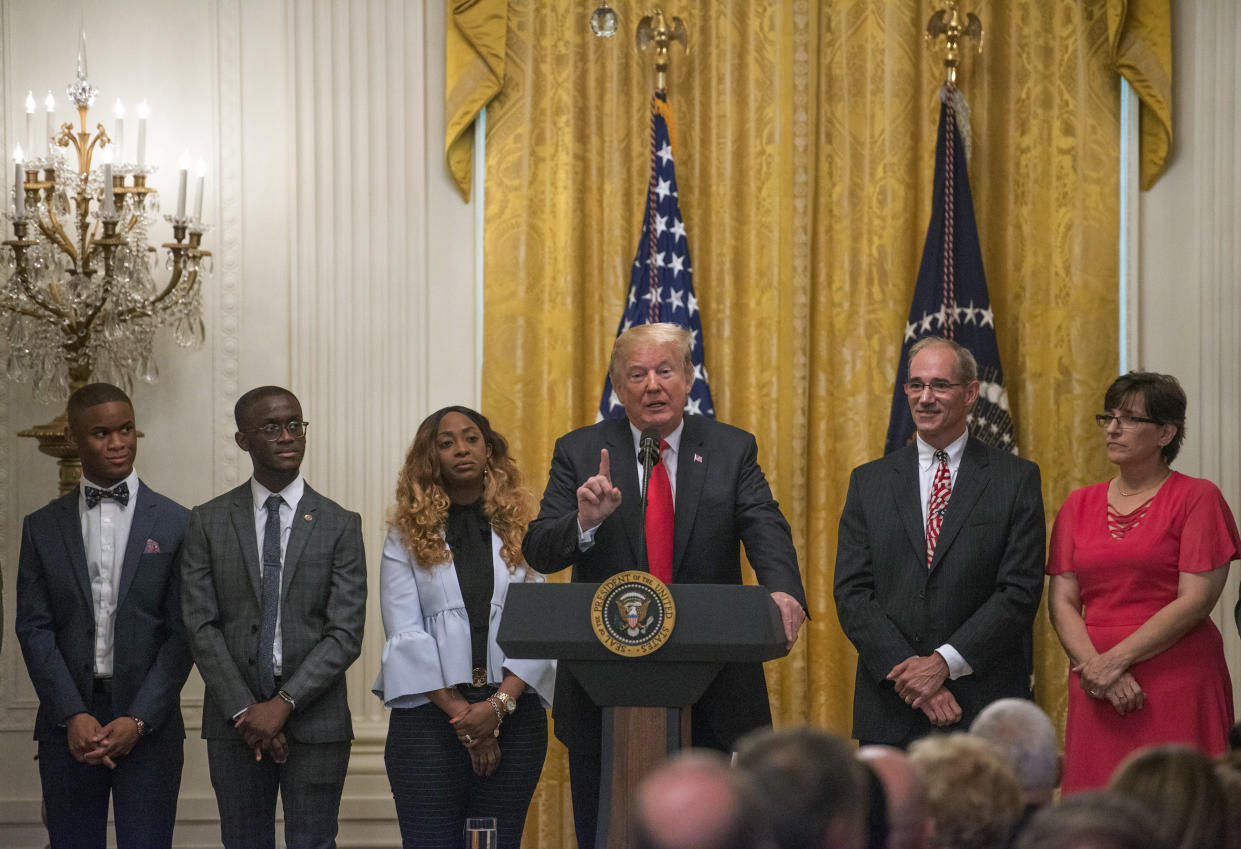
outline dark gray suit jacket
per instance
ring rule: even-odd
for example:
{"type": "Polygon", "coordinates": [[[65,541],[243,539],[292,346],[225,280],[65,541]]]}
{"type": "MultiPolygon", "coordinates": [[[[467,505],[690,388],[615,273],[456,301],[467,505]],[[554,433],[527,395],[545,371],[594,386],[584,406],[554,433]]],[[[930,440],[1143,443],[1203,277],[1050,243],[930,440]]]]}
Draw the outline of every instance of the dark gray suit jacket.
{"type": "Polygon", "coordinates": [[[835,600],[841,626],[858,651],[852,734],[860,740],[897,743],[933,729],[923,713],[906,705],[885,677],[896,664],[912,656],[926,656],[945,643],[951,644],[973,668],[973,674],[946,683],[963,710],[962,728],[988,703],[1000,697],[1029,697],[1032,668],[1032,627],[1042,594],[1046,528],[1037,465],[969,438],[966,445],[929,570],[919,491],[916,444],[854,469],[840,523],[835,574],[835,600]]]}
{"type": "MultiPolygon", "coordinates": [[[[95,619],[76,489],[26,517],[23,528],[17,589],[16,633],[39,700],[34,735],[38,740],[49,740],[70,715],[90,711],[94,677],[95,619]]],[[[168,730],[176,740],[184,736],[179,696],[192,664],[180,617],[179,597],[174,563],[190,511],[139,483],[123,561],[114,629],[113,705],[117,715],[140,716],[154,730],[168,730]]]]}
{"type": "MultiPolygon", "coordinates": [[[[672,577],[675,583],[741,584],[740,549],[742,542],[760,584],[772,592],[784,591],[805,606],[804,592],[789,528],[758,465],[756,439],[744,430],[697,416],[686,416],[678,453],[672,577]]],[[[530,565],[540,572],[553,572],[572,565],[574,582],[600,582],[619,572],[639,568],[642,525],[640,487],[632,435],[627,419],[609,420],[571,432],[557,441],[539,513],[523,540],[523,553],[530,565]],[[621,506],[598,527],[591,549],[579,553],[576,489],[599,469],[600,449],[608,448],[613,484],[622,492],[621,506]]],[[[771,721],[761,664],[731,664],[708,689],[695,712],[695,722],[707,721],[719,742],[730,746],[742,733],[771,721]]],[[[599,713],[570,675],[560,671],[553,705],[556,735],[569,745],[598,745],[600,727],[599,713]]]]}
{"type": "MultiPolygon", "coordinates": [[[[345,672],[361,651],[367,589],[360,518],[306,486],[298,506],[285,554],[281,592],[282,688],[296,700],[296,707],[285,726],[285,733],[304,744],[352,740],[351,717],[347,700],[345,672]]],[[[261,566],[257,543],[250,481],[193,510],[180,558],[184,618],[195,660],[206,685],[202,737],[237,739],[232,717],[247,706],[269,696],[260,692],[257,660],[261,621],[261,566]]]]}

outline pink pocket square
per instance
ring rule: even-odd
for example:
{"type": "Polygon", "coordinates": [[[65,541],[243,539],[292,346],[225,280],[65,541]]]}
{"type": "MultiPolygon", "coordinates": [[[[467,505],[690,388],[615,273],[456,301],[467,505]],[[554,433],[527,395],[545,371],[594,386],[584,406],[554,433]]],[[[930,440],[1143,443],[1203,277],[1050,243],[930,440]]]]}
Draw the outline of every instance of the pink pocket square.
{"type": "Polygon", "coordinates": [[[148,538],[145,545],[144,554],[149,554],[160,553],[160,548],[157,542],[153,539],[148,538]]]}

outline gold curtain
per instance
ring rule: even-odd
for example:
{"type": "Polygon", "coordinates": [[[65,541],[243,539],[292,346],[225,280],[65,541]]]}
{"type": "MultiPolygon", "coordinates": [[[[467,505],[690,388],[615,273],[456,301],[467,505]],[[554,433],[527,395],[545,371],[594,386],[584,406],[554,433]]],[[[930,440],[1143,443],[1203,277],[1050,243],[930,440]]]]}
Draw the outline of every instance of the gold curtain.
{"type": "MultiPolygon", "coordinates": [[[[857,0],[770,2],[683,0],[664,9],[686,19],[691,51],[674,46],[668,85],[677,120],[677,176],[703,322],[707,365],[719,418],[756,433],[763,466],[793,529],[812,614],[792,655],[766,669],[778,726],[809,723],[848,734],[856,654],[838,626],[831,594],[836,530],[850,468],[881,454],[901,339],[928,220],[941,69],[922,40],[931,0],[857,0]]],[[[633,50],[632,29],[647,7],[634,0],[613,0],[623,28],[613,40],[592,38],[582,0],[509,0],[505,84],[488,109],[483,408],[511,443],[533,489],[543,486],[555,437],[593,420],[640,227],[647,168],[649,99],[655,84],[649,58],[633,50]]],[[[1041,463],[1049,523],[1070,489],[1104,477],[1106,465],[1090,415],[1117,368],[1118,82],[1111,63],[1107,0],[1015,0],[975,5],[987,30],[985,51],[966,58],[959,83],[973,110],[971,180],[998,337],[1022,453],[1041,463]]],[[[527,827],[527,847],[570,846],[571,808],[563,748],[553,743],[527,827]]],[[[1063,717],[1066,661],[1041,613],[1036,674],[1039,701],[1056,717],[1063,717]]]]}
{"type": "Polygon", "coordinates": [[[1140,182],[1143,189],[1149,189],[1161,174],[1169,156],[1172,138],[1172,82],[1171,17],[1170,0],[1107,0],[1108,25],[1112,59],[1118,72],[1126,78],[1140,98],[1139,129],[1141,152],[1140,182]]]}
{"type": "Polygon", "coordinates": [[[505,46],[507,34],[507,0],[445,0],[447,13],[445,42],[446,88],[445,93],[446,165],[464,200],[469,201],[471,187],[474,132],[474,122],[478,114],[502,88],[505,74],[505,46]]]}

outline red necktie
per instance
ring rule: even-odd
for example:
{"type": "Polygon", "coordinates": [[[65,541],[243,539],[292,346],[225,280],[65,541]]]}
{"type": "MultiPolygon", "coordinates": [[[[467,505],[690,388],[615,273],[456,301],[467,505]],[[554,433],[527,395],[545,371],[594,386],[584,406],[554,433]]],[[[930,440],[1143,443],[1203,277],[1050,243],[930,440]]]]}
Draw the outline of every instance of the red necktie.
{"type": "Polygon", "coordinates": [[[670,481],[661,453],[670,447],[666,441],[662,441],[660,458],[651,469],[648,486],[646,516],[646,541],[649,572],[664,583],[672,583],[673,561],[674,514],[670,481]]]}
{"type": "Polygon", "coordinates": [[[951,479],[946,452],[940,450],[935,453],[935,457],[939,462],[933,481],[931,493],[929,497],[926,530],[927,567],[930,567],[947,504],[951,493],[951,479]]]}

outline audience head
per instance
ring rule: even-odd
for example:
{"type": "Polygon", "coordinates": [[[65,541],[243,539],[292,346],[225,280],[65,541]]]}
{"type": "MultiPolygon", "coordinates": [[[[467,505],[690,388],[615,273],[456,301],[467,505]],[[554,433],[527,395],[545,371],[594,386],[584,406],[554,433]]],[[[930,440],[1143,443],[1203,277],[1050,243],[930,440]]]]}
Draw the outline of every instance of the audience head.
{"type": "Polygon", "coordinates": [[[1208,757],[1192,747],[1175,744],[1166,744],[1138,750],[1122,761],[1109,782],[1110,789],[1133,800],[1151,812],[1156,822],[1156,835],[1175,849],[1212,849],[1223,846],[1225,825],[1223,792],[1208,757]]]}
{"type": "Polygon", "coordinates": [[[1131,799],[1110,791],[1097,791],[1076,794],[1038,812],[1030,821],[1015,844],[1015,849],[1171,849],[1155,835],[1155,824],[1149,812],[1131,799]]]}
{"type": "Polygon", "coordinates": [[[885,792],[881,780],[875,770],[863,761],[862,765],[866,784],[868,806],[865,821],[865,833],[864,846],[868,849],[889,849],[890,826],[887,811],[885,792]]]}
{"type": "Polygon", "coordinates": [[[867,745],[858,750],[857,757],[872,769],[882,784],[888,822],[888,849],[921,849],[928,844],[933,826],[929,812],[925,782],[921,770],[910,758],[906,752],[896,747],[880,745],[867,745]]]}
{"type": "Polygon", "coordinates": [[[771,832],[777,849],[860,849],[865,843],[864,833],[867,814],[866,779],[862,766],[855,758],[853,748],[842,739],[819,729],[803,727],[778,731],[760,730],[747,735],[738,745],[737,767],[752,777],[761,789],[771,832]]]}
{"type": "Polygon", "coordinates": [[[132,472],[137,450],[137,433],[132,403],[124,391],[109,383],[92,383],[79,388],[68,398],[66,439],[77,452],[82,465],[82,475],[89,482],[107,488],[128,478],[132,472]]]}
{"type": "Polygon", "coordinates": [[[1031,700],[1019,698],[1004,698],[991,703],[976,718],[969,729],[970,733],[988,741],[1009,759],[1022,790],[1024,804],[1042,806],[1050,804],[1061,779],[1062,763],[1055,729],[1049,717],[1031,700]]]}
{"type": "Polygon", "coordinates": [[[1215,761],[1214,766],[1215,773],[1225,800],[1225,845],[1232,847],[1241,847],[1241,753],[1233,750],[1227,752],[1215,761]]]}
{"type": "Polygon", "coordinates": [[[910,748],[911,759],[922,769],[926,782],[931,816],[935,822],[929,849],[998,849],[1005,845],[1021,814],[1020,789],[1012,767],[1001,753],[983,739],[961,732],[947,735],[935,735],[916,741],[910,748]]]}
{"type": "Polygon", "coordinates": [[[716,752],[695,750],[675,756],[647,776],[639,786],[634,809],[635,846],[639,849],[758,849],[769,845],[764,837],[759,794],[749,776],[732,769],[724,756],[716,752]]]}

